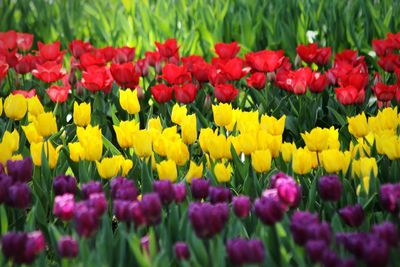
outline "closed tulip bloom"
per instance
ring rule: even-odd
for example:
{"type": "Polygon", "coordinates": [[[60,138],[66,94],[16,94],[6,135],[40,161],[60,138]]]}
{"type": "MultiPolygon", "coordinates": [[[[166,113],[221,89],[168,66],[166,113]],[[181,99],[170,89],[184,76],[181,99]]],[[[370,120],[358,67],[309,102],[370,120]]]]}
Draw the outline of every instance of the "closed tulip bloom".
{"type": "Polygon", "coordinates": [[[186,181],[189,183],[191,183],[192,179],[195,178],[201,178],[203,175],[203,165],[201,162],[198,166],[195,162],[191,161],[190,162],[189,169],[186,175],[186,181]]]}
{"type": "Polygon", "coordinates": [[[188,260],[190,257],[190,253],[188,245],[184,242],[178,241],[180,242],[175,243],[175,247],[174,245],[175,250],[175,254],[178,260],[188,260]]]}
{"type": "Polygon", "coordinates": [[[137,200],[137,196],[138,192],[136,187],[133,181],[123,177],[117,177],[113,179],[112,179],[110,183],[110,188],[111,198],[114,200],[122,200],[133,201],[137,200]]]}
{"type": "Polygon", "coordinates": [[[342,185],[340,180],[338,176],[336,175],[331,175],[327,176],[324,176],[319,178],[318,187],[318,191],[321,198],[326,201],[337,201],[340,199],[342,190],[342,185]]]}
{"type": "Polygon", "coordinates": [[[218,182],[220,183],[229,182],[231,178],[232,172],[232,168],[230,164],[226,165],[223,163],[217,163],[214,168],[214,173],[218,182]]]}
{"type": "Polygon", "coordinates": [[[8,188],[8,196],[6,200],[6,204],[10,205],[9,206],[21,209],[25,209],[29,207],[31,204],[32,199],[32,195],[31,190],[27,183],[16,182],[8,188]]]}
{"type": "Polygon", "coordinates": [[[86,202],[79,202],[81,203],[77,203],[76,208],[74,214],[74,220],[76,228],[77,233],[81,236],[85,237],[89,237],[95,234],[97,231],[100,223],[99,218],[96,213],[95,209],[90,207],[86,202]]]}
{"type": "Polygon", "coordinates": [[[70,175],[59,175],[54,178],[53,183],[53,189],[56,196],[58,195],[62,195],[67,193],[75,195],[74,194],[78,191],[76,178],[70,175]]]}
{"type": "Polygon", "coordinates": [[[193,114],[185,117],[182,122],[181,127],[182,135],[182,139],[185,144],[193,144],[197,139],[197,121],[196,116],[197,115],[193,114]]]}
{"type": "Polygon", "coordinates": [[[186,187],[185,183],[181,182],[179,183],[177,183],[173,184],[174,195],[174,199],[176,203],[180,203],[184,201],[186,197],[186,187]]]}
{"type": "Polygon", "coordinates": [[[244,132],[246,133],[241,133],[238,138],[241,150],[245,155],[249,155],[253,153],[253,152],[257,150],[258,141],[257,138],[257,133],[253,132],[244,132]]]}
{"type": "Polygon", "coordinates": [[[142,210],[148,224],[151,225],[155,225],[160,223],[161,221],[162,209],[161,205],[161,201],[158,194],[156,193],[146,193],[148,194],[144,194],[140,203],[142,210]]]}
{"type": "Polygon", "coordinates": [[[152,139],[149,131],[145,130],[141,130],[136,132],[135,132],[133,137],[133,145],[135,150],[135,154],[139,156],[140,157],[150,157],[152,154],[152,139]]]}
{"type": "Polygon", "coordinates": [[[74,196],[71,194],[66,194],[58,196],[55,197],[54,202],[53,211],[54,215],[64,221],[68,221],[72,219],[74,214],[75,204],[74,196]]]}
{"type": "Polygon", "coordinates": [[[328,148],[328,144],[327,140],[328,140],[330,135],[329,130],[330,129],[323,129],[319,127],[317,127],[308,132],[302,133],[301,135],[308,149],[312,152],[320,152],[328,148]]]}
{"type": "Polygon", "coordinates": [[[212,109],[214,118],[214,121],[217,126],[225,126],[229,125],[232,121],[233,117],[233,112],[231,104],[223,103],[221,103],[217,105],[212,105],[212,109]]]}
{"type": "Polygon", "coordinates": [[[174,195],[173,185],[171,181],[169,180],[162,180],[160,181],[154,181],[153,184],[153,191],[157,193],[159,196],[162,203],[167,205],[171,203],[174,199],[175,193],[174,195]]]}
{"type": "Polygon", "coordinates": [[[275,117],[266,115],[262,115],[261,117],[260,128],[264,130],[265,130],[272,135],[282,135],[284,130],[286,116],[284,114],[281,118],[277,119],[275,117]]]}
{"type": "Polygon", "coordinates": [[[172,122],[176,124],[181,125],[181,124],[186,116],[187,116],[187,109],[185,105],[181,106],[178,105],[180,104],[175,104],[172,109],[171,120],[172,122]]]}
{"type": "Polygon", "coordinates": [[[84,103],[78,104],[75,100],[74,105],[73,115],[74,123],[78,126],[84,127],[90,124],[91,116],[91,104],[89,103],[84,103]]]}
{"type": "Polygon", "coordinates": [[[52,112],[48,112],[46,113],[42,113],[37,116],[34,120],[34,124],[38,132],[41,136],[46,137],[50,136],[58,131],[57,128],[57,124],[56,119],[52,112]]]}
{"type": "Polygon", "coordinates": [[[345,161],[345,157],[344,153],[338,150],[334,149],[329,149],[321,152],[321,158],[322,164],[324,168],[327,173],[338,173],[341,169],[342,171],[345,161]]]}
{"type": "Polygon", "coordinates": [[[70,159],[75,162],[78,162],[85,159],[85,151],[80,142],[75,142],[73,143],[69,143],[68,146],[69,151],[70,155],[70,159]]]}
{"type": "Polygon", "coordinates": [[[204,179],[200,178],[201,179],[196,179],[192,180],[191,187],[191,191],[193,198],[199,200],[207,198],[207,197],[209,194],[209,190],[210,184],[209,180],[204,179]]]}
{"type": "Polygon", "coordinates": [[[257,216],[263,223],[268,225],[272,225],[279,221],[283,218],[284,212],[283,208],[281,204],[278,199],[271,197],[264,197],[256,199],[254,206],[255,206],[255,212],[257,216]]]}
{"type": "Polygon", "coordinates": [[[252,167],[259,173],[265,172],[271,169],[271,160],[272,159],[271,154],[269,150],[257,150],[251,154],[251,159],[252,167]]]}
{"type": "Polygon", "coordinates": [[[172,160],[165,160],[157,164],[157,169],[158,175],[160,180],[170,180],[171,182],[175,182],[177,178],[177,172],[176,163],[172,160]]]}
{"type": "Polygon", "coordinates": [[[138,94],[137,90],[132,90],[126,89],[128,90],[120,90],[120,95],[119,99],[121,107],[130,114],[135,114],[139,112],[140,112],[140,104],[138,98],[138,94]]]}
{"type": "Polygon", "coordinates": [[[32,122],[27,125],[23,125],[22,128],[29,143],[36,143],[41,142],[43,141],[43,137],[40,135],[33,122],[32,122]]]}
{"type": "Polygon", "coordinates": [[[31,154],[34,165],[39,166],[41,166],[42,162],[41,158],[42,154],[42,149],[44,149],[44,153],[51,169],[54,169],[57,163],[58,159],[59,151],[61,148],[61,146],[54,148],[54,146],[49,141],[45,141],[47,142],[33,143],[31,144],[30,149],[31,154]]]}
{"type": "Polygon", "coordinates": [[[226,153],[225,149],[227,145],[227,141],[226,136],[222,134],[218,135],[213,133],[214,134],[212,134],[208,136],[208,140],[203,141],[207,143],[206,146],[211,157],[211,158],[216,159],[221,159],[225,157],[226,153]]]}
{"type": "Polygon", "coordinates": [[[378,174],[377,160],[374,158],[363,157],[358,160],[353,160],[352,164],[352,168],[353,176],[356,175],[361,178],[364,177],[369,177],[372,173],[376,178],[378,174]]]}
{"type": "Polygon", "coordinates": [[[28,108],[28,112],[34,116],[36,117],[37,116],[40,114],[45,113],[44,108],[39,99],[36,95],[32,97],[28,99],[27,98],[28,108]]]}
{"type": "Polygon", "coordinates": [[[96,160],[96,166],[99,174],[101,178],[105,179],[109,179],[118,175],[118,174],[121,170],[121,167],[118,161],[119,160],[114,157],[111,157],[107,158],[103,158],[100,162],[96,160]]]}
{"type": "Polygon", "coordinates": [[[362,258],[368,267],[381,266],[387,266],[389,261],[390,253],[390,248],[387,244],[386,241],[376,236],[372,235],[370,235],[368,239],[363,242],[362,247],[362,258]]]}
{"type": "Polygon", "coordinates": [[[270,150],[271,154],[274,158],[279,156],[280,150],[282,143],[282,135],[272,135],[266,131],[261,129],[258,133],[257,138],[257,149],[260,150],[266,150],[266,149],[270,150]]]}
{"type": "Polygon", "coordinates": [[[325,241],[321,240],[311,240],[307,242],[305,246],[306,251],[312,262],[319,262],[322,260],[323,254],[326,249],[328,249],[328,247],[325,241]]]}
{"type": "Polygon", "coordinates": [[[281,201],[286,205],[293,208],[297,207],[301,199],[301,188],[292,177],[288,176],[287,177],[286,179],[278,179],[275,183],[275,187],[277,191],[277,194],[280,200],[281,201]]]}
{"type": "Polygon", "coordinates": [[[361,137],[368,135],[369,131],[368,122],[367,124],[367,119],[364,112],[360,114],[353,117],[348,117],[347,119],[349,124],[348,127],[349,132],[354,136],[358,138],[361,137]]]}
{"type": "Polygon", "coordinates": [[[94,127],[90,125],[89,124],[86,128],[80,127],[77,128],[77,137],[85,152],[85,158],[86,160],[93,161],[100,160],[102,153],[103,145],[101,129],[97,126],[94,127]]]}
{"type": "Polygon", "coordinates": [[[104,192],[103,191],[103,188],[101,183],[97,181],[90,181],[90,182],[82,184],[81,189],[82,193],[82,197],[83,199],[87,199],[89,198],[91,194],[104,192]]]}
{"type": "Polygon", "coordinates": [[[294,152],[295,150],[296,152],[296,147],[295,143],[291,143],[285,142],[281,145],[280,151],[282,158],[285,162],[288,162],[292,160],[292,156],[294,152]]]}
{"type": "Polygon", "coordinates": [[[305,149],[301,148],[299,148],[293,153],[293,157],[292,166],[294,172],[298,174],[305,174],[309,172],[312,168],[312,156],[311,152],[305,149]]]}
{"type": "Polygon", "coordinates": [[[70,236],[63,236],[58,240],[57,247],[58,252],[61,257],[66,258],[73,258],[77,257],[79,250],[78,242],[70,236]]]}
{"type": "Polygon", "coordinates": [[[2,144],[6,145],[7,149],[13,152],[16,152],[18,149],[19,148],[20,136],[17,130],[15,128],[12,132],[6,131],[3,136],[1,144],[2,144]]]}
{"type": "Polygon", "coordinates": [[[180,141],[170,142],[166,144],[168,145],[167,156],[168,160],[172,160],[179,166],[183,166],[189,160],[190,156],[188,148],[183,142],[179,140],[180,141]]]}
{"type": "Polygon", "coordinates": [[[211,186],[209,189],[209,196],[210,202],[214,204],[217,203],[221,202],[225,202],[229,203],[231,201],[232,197],[232,195],[230,189],[222,186],[211,186]]]}
{"type": "Polygon", "coordinates": [[[339,214],[343,220],[346,224],[352,227],[356,227],[360,226],[363,222],[365,217],[363,207],[359,204],[357,204],[353,206],[347,206],[339,210],[339,214]]]}
{"type": "Polygon", "coordinates": [[[120,122],[119,126],[114,125],[113,127],[117,137],[117,141],[121,148],[129,148],[134,147],[134,138],[135,134],[139,131],[140,126],[138,122],[137,122],[133,120],[129,121],[120,121],[120,122]]]}
{"type": "Polygon", "coordinates": [[[13,95],[11,94],[5,99],[4,104],[4,109],[5,115],[9,118],[13,120],[21,120],[25,115],[27,111],[27,102],[24,96],[20,95],[21,94],[13,95]]]}
{"type": "Polygon", "coordinates": [[[236,216],[240,218],[244,218],[248,216],[250,211],[251,206],[251,202],[249,197],[247,196],[242,195],[234,197],[233,198],[233,209],[236,216]]]}
{"type": "Polygon", "coordinates": [[[33,169],[33,164],[32,159],[31,157],[27,157],[22,160],[11,160],[7,161],[6,168],[7,166],[7,171],[8,175],[12,177],[14,181],[27,182],[31,180],[32,179],[33,169]]]}
{"type": "Polygon", "coordinates": [[[4,99],[0,98],[0,117],[2,115],[3,111],[3,100],[4,99]]]}
{"type": "Polygon", "coordinates": [[[397,246],[399,240],[398,237],[398,233],[397,226],[391,222],[387,221],[383,221],[385,222],[379,224],[373,225],[372,229],[372,233],[376,234],[378,236],[383,240],[390,246],[395,247],[397,246]]]}

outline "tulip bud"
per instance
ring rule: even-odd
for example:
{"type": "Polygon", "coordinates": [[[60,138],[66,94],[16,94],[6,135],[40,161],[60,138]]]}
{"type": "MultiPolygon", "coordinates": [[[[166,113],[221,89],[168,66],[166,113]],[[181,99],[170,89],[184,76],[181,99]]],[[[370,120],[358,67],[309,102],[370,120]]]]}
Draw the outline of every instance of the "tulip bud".
{"type": "Polygon", "coordinates": [[[301,197],[301,188],[292,177],[288,176],[286,179],[278,179],[275,184],[275,185],[277,192],[279,198],[282,202],[291,207],[297,207],[300,201],[301,197]]]}
{"type": "Polygon", "coordinates": [[[400,184],[398,183],[396,184],[385,184],[380,187],[380,201],[383,208],[392,213],[396,213],[398,210],[398,201],[400,197],[400,184]]]}
{"type": "Polygon", "coordinates": [[[230,189],[222,186],[211,186],[209,189],[209,198],[211,203],[213,204],[221,202],[225,202],[229,203],[231,201],[232,197],[232,195],[230,189]]]}
{"type": "Polygon", "coordinates": [[[44,108],[38,97],[36,95],[32,97],[28,99],[27,98],[28,110],[29,114],[34,116],[35,117],[45,112],[44,109],[44,108]]]}
{"type": "Polygon", "coordinates": [[[363,242],[362,251],[362,257],[364,261],[368,267],[381,266],[387,266],[389,259],[389,247],[385,241],[373,235],[370,235],[368,239],[363,242]]]}
{"type": "Polygon", "coordinates": [[[186,186],[185,184],[181,182],[182,183],[173,184],[174,198],[176,203],[180,203],[184,201],[186,197],[186,186]]]}
{"type": "Polygon", "coordinates": [[[67,194],[60,195],[55,197],[54,201],[53,212],[55,216],[65,221],[67,221],[71,220],[74,214],[75,204],[74,195],[66,193],[67,194]]]}
{"type": "Polygon", "coordinates": [[[128,222],[130,219],[130,215],[128,209],[129,203],[130,203],[129,201],[121,200],[115,200],[113,203],[113,213],[119,222],[120,221],[124,221],[128,222]]]}
{"type": "Polygon", "coordinates": [[[11,206],[16,208],[25,209],[31,204],[31,197],[32,199],[30,187],[25,183],[16,182],[8,188],[8,196],[6,200],[6,203],[11,206]]]}
{"type": "Polygon", "coordinates": [[[214,168],[214,171],[216,178],[219,183],[228,182],[230,181],[232,173],[232,168],[230,164],[226,165],[223,163],[217,163],[214,168]]]}
{"type": "Polygon", "coordinates": [[[174,199],[174,192],[173,187],[171,181],[167,180],[163,180],[161,181],[154,181],[153,184],[153,189],[159,196],[162,203],[167,205],[173,201],[174,199]]]}
{"type": "Polygon", "coordinates": [[[233,209],[236,216],[240,218],[244,218],[248,216],[250,211],[251,206],[251,202],[249,197],[247,196],[242,195],[234,197],[233,198],[233,209]]]}
{"type": "Polygon", "coordinates": [[[20,160],[8,160],[7,163],[7,173],[12,177],[14,181],[25,182],[31,181],[32,177],[33,169],[33,165],[32,158],[28,157],[24,158],[26,159],[20,160]]]}
{"type": "Polygon", "coordinates": [[[134,222],[135,226],[138,227],[141,225],[144,225],[146,222],[146,218],[143,212],[141,207],[140,202],[136,201],[132,202],[131,201],[128,205],[128,213],[130,220],[134,222]]]}
{"type": "Polygon", "coordinates": [[[53,181],[53,189],[56,196],[65,194],[66,193],[75,194],[78,188],[77,187],[77,183],[76,178],[70,175],[60,175],[56,177],[55,177],[53,181]]]}
{"type": "Polygon", "coordinates": [[[75,101],[74,103],[73,114],[74,123],[78,126],[85,127],[90,124],[91,118],[91,104],[89,103],[83,103],[79,104],[75,101]]]}
{"type": "Polygon", "coordinates": [[[276,198],[270,197],[264,197],[256,199],[255,204],[255,212],[256,214],[263,223],[268,225],[272,225],[279,221],[283,218],[284,212],[284,211],[280,202],[276,198]]]}
{"type": "Polygon", "coordinates": [[[359,204],[357,204],[353,206],[347,206],[339,210],[339,214],[343,220],[346,224],[352,227],[356,227],[360,226],[363,222],[365,217],[363,207],[359,204]]]}
{"type": "Polygon", "coordinates": [[[209,193],[209,189],[210,183],[209,185],[209,180],[203,179],[199,178],[201,179],[196,179],[192,180],[191,187],[191,191],[193,198],[199,200],[207,198],[207,197],[209,193]]]}
{"type": "Polygon", "coordinates": [[[309,237],[309,232],[308,230],[310,225],[314,225],[319,223],[317,215],[311,213],[309,212],[297,211],[293,213],[293,214],[290,221],[290,228],[294,241],[299,245],[303,245],[308,241],[309,237]]]}
{"type": "Polygon", "coordinates": [[[188,260],[190,257],[190,252],[188,246],[185,242],[178,242],[176,243],[175,244],[175,254],[178,260],[188,260]]]}
{"type": "Polygon", "coordinates": [[[185,144],[193,144],[197,139],[197,128],[196,115],[194,114],[190,115],[188,115],[182,120],[181,129],[182,135],[182,139],[185,144]]]}
{"type": "Polygon", "coordinates": [[[319,178],[318,187],[318,191],[320,195],[321,198],[326,201],[331,201],[335,202],[339,200],[341,195],[342,189],[342,185],[340,180],[338,176],[336,175],[330,175],[328,176],[324,176],[319,178]]]}
{"type": "Polygon", "coordinates": [[[140,203],[141,203],[141,207],[144,215],[145,215],[147,223],[153,225],[159,224],[161,221],[162,210],[161,209],[161,201],[159,195],[156,193],[146,193],[148,194],[144,194],[140,203]]]}
{"type": "Polygon", "coordinates": [[[57,247],[59,255],[64,258],[73,258],[77,257],[79,248],[78,246],[78,242],[70,236],[63,236],[58,240],[57,247]]]}
{"type": "Polygon", "coordinates": [[[140,104],[138,98],[138,94],[137,90],[132,90],[126,89],[128,90],[120,90],[120,97],[119,99],[121,107],[130,114],[135,114],[139,112],[140,112],[140,104]]]}
{"type": "Polygon", "coordinates": [[[4,104],[4,109],[5,115],[9,118],[13,120],[21,120],[25,115],[27,111],[27,102],[24,96],[17,94],[15,95],[11,94],[5,99],[4,104]]]}

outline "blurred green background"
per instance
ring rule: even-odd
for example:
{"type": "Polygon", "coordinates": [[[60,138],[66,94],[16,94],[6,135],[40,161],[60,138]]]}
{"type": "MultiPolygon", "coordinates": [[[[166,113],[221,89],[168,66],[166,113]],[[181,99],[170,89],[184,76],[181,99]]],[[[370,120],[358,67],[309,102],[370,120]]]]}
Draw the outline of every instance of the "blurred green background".
{"type": "Polygon", "coordinates": [[[138,55],[147,50],[154,50],[154,41],[161,41],[167,38],[176,37],[181,45],[182,54],[201,54],[208,58],[213,54],[213,46],[215,42],[236,40],[242,45],[242,53],[252,50],[283,48],[292,58],[295,54],[295,48],[298,43],[307,43],[307,31],[318,32],[314,39],[322,45],[330,45],[336,51],[346,48],[356,48],[364,52],[369,52],[372,38],[384,38],[387,32],[400,31],[400,1],[391,0],[231,0],[111,0],[0,0],[0,17],[2,21],[0,27],[2,31],[11,29],[34,33],[36,40],[50,42],[60,39],[65,48],[69,41],[76,38],[86,40],[98,47],[109,45],[117,46],[124,45],[136,46],[138,55]]]}

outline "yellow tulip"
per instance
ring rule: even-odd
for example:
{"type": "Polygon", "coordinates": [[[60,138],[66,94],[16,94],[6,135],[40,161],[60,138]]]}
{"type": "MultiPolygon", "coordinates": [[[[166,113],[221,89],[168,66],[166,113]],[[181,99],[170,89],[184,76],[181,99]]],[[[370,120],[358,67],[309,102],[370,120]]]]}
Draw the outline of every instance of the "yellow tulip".
{"type": "Polygon", "coordinates": [[[330,133],[329,129],[323,129],[319,127],[317,127],[308,132],[302,133],[301,135],[307,147],[310,151],[316,152],[320,152],[328,148],[328,144],[327,139],[328,141],[330,137],[330,133]]]}
{"type": "Polygon", "coordinates": [[[85,152],[85,159],[91,161],[97,161],[101,159],[102,153],[103,145],[101,129],[97,126],[94,127],[90,125],[89,125],[85,128],[81,127],[77,127],[77,137],[85,152]]]}
{"type": "Polygon", "coordinates": [[[10,148],[9,145],[3,142],[1,142],[0,145],[0,152],[1,150],[0,157],[0,163],[4,165],[5,165],[8,160],[12,157],[13,152],[10,148]]]}
{"type": "Polygon", "coordinates": [[[280,152],[284,161],[287,162],[289,162],[292,158],[293,153],[296,149],[296,147],[295,143],[291,143],[285,142],[281,144],[280,152]]]}
{"type": "Polygon", "coordinates": [[[208,153],[209,152],[208,145],[208,141],[211,136],[215,134],[211,128],[202,128],[201,130],[200,128],[199,140],[200,146],[202,150],[204,153],[208,153]]]}
{"type": "Polygon", "coordinates": [[[119,126],[114,125],[113,127],[116,134],[118,144],[119,144],[121,148],[132,148],[133,146],[133,139],[136,132],[139,131],[140,126],[138,122],[137,122],[133,120],[131,121],[121,121],[119,125],[119,126]]]}
{"type": "Polygon", "coordinates": [[[260,173],[265,172],[270,170],[271,166],[271,162],[272,158],[271,153],[269,150],[256,150],[258,151],[254,151],[251,155],[251,160],[252,166],[256,172],[260,173]]]}
{"type": "Polygon", "coordinates": [[[367,119],[364,112],[360,114],[352,117],[347,117],[348,124],[348,129],[350,133],[351,134],[357,138],[366,136],[369,132],[369,127],[367,121],[367,119]]]}
{"type": "Polygon", "coordinates": [[[182,122],[181,127],[182,139],[185,144],[190,144],[194,143],[197,139],[197,123],[196,116],[197,115],[193,114],[185,117],[182,122]]]}
{"type": "Polygon", "coordinates": [[[170,180],[171,182],[175,182],[177,179],[177,169],[175,161],[171,160],[165,160],[157,164],[157,172],[160,180],[170,180]]]}
{"type": "Polygon", "coordinates": [[[225,126],[225,128],[229,131],[233,131],[233,130],[237,123],[237,118],[241,115],[242,111],[239,109],[233,109],[232,112],[232,118],[231,123],[225,126]]]}
{"type": "Polygon", "coordinates": [[[212,109],[213,113],[214,121],[217,126],[225,126],[229,125],[232,121],[233,116],[233,112],[231,104],[223,103],[221,103],[217,105],[212,105],[212,109]]]}
{"type": "Polygon", "coordinates": [[[171,121],[176,124],[181,125],[182,122],[185,117],[186,117],[187,113],[187,109],[185,105],[181,106],[177,103],[173,106],[171,116],[171,121]]]}
{"type": "Polygon", "coordinates": [[[249,155],[256,150],[257,150],[257,134],[252,132],[244,132],[246,133],[241,133],[238,137],[241,150],[245,155],[249,155]]]}
{"type": "Polygon", "coordinates": [[[239,137],[230,135],[232,136],[228,136],[227,141],[227,145],[226,150],[225,157],[230,159],[232,158],[231,149],[231,145],[233,145],[235,151],[238,156],[240,155],[241,151],[241,147],[239,139],[239,137]]]}
{"type": "Polygon", "coordinates": [[[237,120],[237,128],[241,133],[248,132],[258,132],[260,126],[259,121],[259,115],[258,111],[251,111],[247,112],[241,112],[238,117],[237,120]]]}
{"type": "Polygon", "coordinates": [[[119,91],[120,95],[119,99],[121,107],[130,114],[135,114],[139,112],[140,112],[140,106],[137,94],[137,90],[132,90],[129,89],[125,90],[121,90],[119,91]]]}
{"type": "Polygon", "coordinates": [[[357,195],[360,195],[361,191],[361,189],[362,187],[367,194],[369,193],[369,186],[370,180],[370,176],[366,176],[362,178],[361,181],[360,185],[358,185],[356,191],[357,195]]]}
{"type": "Polygon", "coordinates": [[[270,150],[272,157],[276,157],[279,156],[280,150],[282,143],[282,136],[280,135],[272,135],[266,131],[261,129],[258,133],[257,138],[258,145],[257,149],[259,150],[263,150],[267,149],[270,150]]]}
{"type": "Polygon", "coordinates": [[[225,136],[221,134],[222,135],[212,134],[214,135],[210,135],[208,140],[206,140],[209,153],[211,157],[211,158],[215,159],[215,160],[224,158],[226,154],[227,140],[225,136]]]}
{"type": "Polygon", "coordinates": [[[262,115],[261,118],[260,127],[261,129],[266,131],[272,135],[282,135],[284,130],[286,116],[284,114],[278,121],[275,117],[266,115],[262,115]]]}
{"type": "Polygon", "coordinates": [[[305,174],[309,172],[312,168],[312,161],[313,161],[311,152],[303,148],[300,148],[295,151],[294,150],[293,156],[292,167],[294,172],[298,174],[305,174]]]}
{"type": "Polygon", "coordinates": [[[78,126],[85,127],[90,124],[91,118],[91,104],[89,103],[83,103],[79,104],[75,101],[74,103],[73,114],[74,123],[78,126]]]}
{"type": "Polygon", "coordinates": [[[321,152],[320,156],[321,158],[322,164],[327,173],[336,173],[343,169],[343,166],[345,162],[345,158],[344,153],[338,150],[334,149],[329,149],[321,152]]]}
{"type": "Polygon", "coordinates": [[[348,170],[351,162],[351,153],[348,151],[346,151],[342,154],[344,155],[344,159],[342,171],[344,174],[347,173],[348,170]]]}
{"type": "Polygon", "coordinates": [[[34,121],[33,121],[37,131],[41,136],[46,137],[47,137],[57,132],[57,124],[56,119],[52,112],[48,112],[46,113],[42,113],[35,117],[34,121]]]}
{"type": "Polygon", "coordinates": [[[4,99],[0,98],[0,117],[2,115],[3,109],[3,100],[4,99]]]}
{"type": "Polygon", "coordinates": [[[168,145],[170,142],[180,141],[180,137],[177,132],[177,128],[178,127],[175,126],[171,127],[165,128],[161,134],[155,137],[153,144],[153,148],[156,153],[162,156],[166,156],[167,155],[168,145]]]}
{"type": "Polygon", "coordinates": [[[25,115],[27,111],[27,102],[24,96],[23,96],[19,94],[13,95],[11,94],[5,99],[4,104],[4,111],[7,117],[13,120],[21,120],[25,115]]]}
{"type": "Polygon", "coordinates": [[[122,176],[126,176],[131,169],[132,169],[133,165],[133,161],[129,159],[122,159],[121,162],[121,172],[122,170],[121,174],[122,176]]]}
{"type": "Polygon", "coordinates": [[[329,132],[328,147],[330,149],[337,149],[337,151],[340,147],[339,136],[339,130],[334,128],[333,126],[329,128],[329,132]]]}
{"type": "Polygon", "coordinates": [[[101,178],[105,179],[109,179],[118,175],[121,170],[121,168],[120,159],[115,157],[105,157],[107,158],[103,158],[100,162],[96,160],[96,164],[97,170],[101,178]]]}
{"type": "Polygon", "coordinates": [[[17,155],[12,155],[10,159],[12,161],[23,160],[23,158],[22,154],[15,154],[17,155]]]}
{"type": "Polygon", "coordinates": [[[70,156],[71,160],[75,162],[79,162],[81,160],[85,159],[85,151],[79,142],[75,142],[73,143],[69,143],[68,146],[70,154],[70,156]]]}
{"type": "Polygon", "coordinates": [[[181,166],[185,164],[190,158],[190,156],[189,151],[187,147],[183,142],[179,140],[179,141],[170,142],[168,146],[167,153],[167,157],[169,160],[173,160],[178,166],[181,166]]]}
{"type": "Polygon", "coordinates": [[[134,133],[133,138],[133,145],[135,152],[136,155],[142,158],[143,157],[148,157],[152,155],[152,139],[150,134],[149,131],[145,130],[139,130],[134,133]]]}
{"type": "Polygon", "coordinates": [[[18,150],[19,146],[20,137],[18,132],[15,128],[13,131],[13,132],[6,131],[3,136],[2,141],[1,143],[5,144],[9,149],[10,151],[14,152],[18,150]]]}
{"type": "Polygon", "coordinates": [[[36,95],[28,99],[27,100],[28,108],[28,112],[35,117],[45,112],[44,109],[44,108],[38,97],[36,95]]]}
{"type": "Polygon", "coordinates": [[[229,163],[226,167],[224,163],[217,163],[214,168],[214,173],[218,182],[222,183],[225,182],[229,182],[231,178],[232,170],[232,168],[230,164],[229,163]]]}
{"type": "Polygon", "coordinates": [[[41,142],[43,141],[43,137],[39,134],[34,124],[35,123],[29,123],[28,125],[24,126],[22,126],[22,128],[29,143],[34,143],[41,142]]]}
{"type": "Polygon", "coordinates": [[[153,140],[154,140],[162,133],[163,127],[162,128],[160,117],[156,117],[158,118],[153,118],[149,119],[147,128],[151,135],[153,140]]]}
{"type": "Polygon", "coordinates": [[[190,162],[189,169],[186,175],[186,181],[189,183],[191,183],[192,179],[195,178],[201,178],[203,175],[203,165],[201,162],[198,166],[195,162],[191,161],[190,162]]]}
{"type": "Polygon", "coordinates": [[[378,174],[378,169],[376,159],[374,158],[363,157],[358,160],[353,160],[352,165],[352,176],[357,175],[355,176],[361,177],[370,176],[371,172],[376,178],[378,174]]]}
{"type": "Polygon", "coordinates": [[[353,158],[357,156],[358,153],[359,157],[364,157],[369,156],[371,151],[371,147],[373,144],[375,139],[373,133],[369,134],[363,138],[357,138],[357,143],[355,144],[352,143],[354,142],[350,142],[350,149],[349,149],[352,154],[352,156],[353,158]]]}
{"type": "Polygon", "coordinates": [[[42,162],[42,151],[44,148],[44,153],[47,160],[51,169],[55,168],[56,165],[58,160],[59,151],[61,148],[61,146],[54,148],[54,146],[48,141],[45,142],[33,143],[30,146],[30,150],[32,158],[33,163],[37,166],[41,166],[42,162]]]}

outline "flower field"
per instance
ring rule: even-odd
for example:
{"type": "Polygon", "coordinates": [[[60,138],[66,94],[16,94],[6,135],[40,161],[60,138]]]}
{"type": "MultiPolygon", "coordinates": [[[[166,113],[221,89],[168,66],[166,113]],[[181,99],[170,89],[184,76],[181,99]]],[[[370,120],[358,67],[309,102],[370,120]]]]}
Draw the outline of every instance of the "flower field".
{"type": "Polygon", "coordinates": [[[64,47],[60,41],[34,43],[35,34],[9,30],[0,33],[0,206],[1,266],[29,265],[36,266],[312,266],[398,266],[400,179],[400,33],[388,33],[384,39],[373,39],[368,54],[352,49],[333,51],[332,47],[306,42],[297,45],[295,51],[265,49],[250,51],[237,42],[217,42],[212,50],[212,58],[183,53],[177,40],[173,38],[157,41],[139,56],[132,46],[96,46],[87,41],[74,40],[64,47]],[[296,55],[292,60],[287,54],[296,55]]]}

